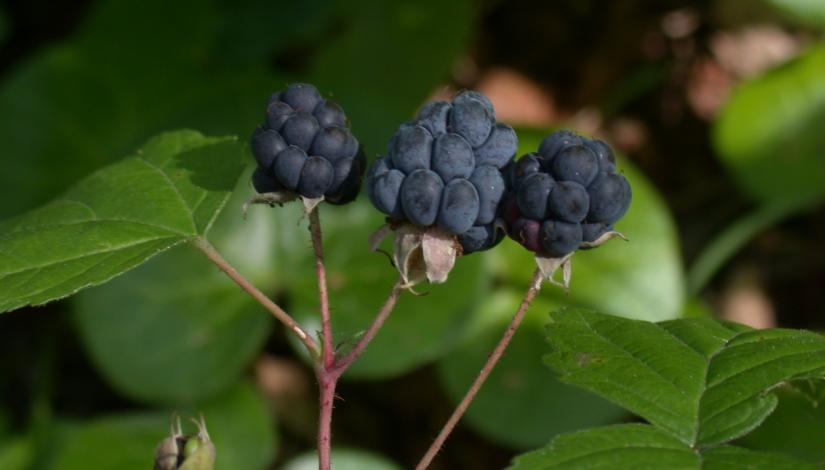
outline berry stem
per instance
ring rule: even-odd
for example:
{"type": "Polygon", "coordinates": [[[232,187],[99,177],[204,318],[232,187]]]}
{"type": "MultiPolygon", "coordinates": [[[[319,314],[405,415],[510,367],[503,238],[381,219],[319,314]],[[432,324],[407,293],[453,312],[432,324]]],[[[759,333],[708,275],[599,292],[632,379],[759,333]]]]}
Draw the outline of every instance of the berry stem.
{"type": "Polygon", "coordinates": [[[193,240],[194,245],[203,252],[205,256],[265,308],[277,319],[293,332],[305,346],[313,357],[317,357],[320,353],[317,345],[310,335],[305,332],[301,327],[292,317],[245,278],[203,237],[198,237],[193,240]]]}
{"type": "Polygon", "coordinates": [[[331,438],[332,440],[331,426],[336,386],[337,386],[338,375],[330,373],[323,365],[318,364],[316,374],[319,385],[319,421],[317,441],[319,460],[319,470],[331,470],[331,438]]]}
{"type": "Polygon", "coordinates": [[[501,357],[522,321],[529,306],[539,291],[543,278],[541,272],[537,269],[534,274],[530,284],[519,307],[515,313],[508,327],[471,386],[442,429],[435,440],[416,467],[416,470],[424,470],[429,466],[436,455],[465,412],[501,357]]]}
{"type": "Polygon", "coordinates": [[[317,206],[309,213],[309,230],[311,234],[312,243],[316,261],[316,272],[320,303],[320,310],[322,322],[322,355],[323,365],[325,369],[329,369],[333,366],[335,358],[332,344],[333,340],[329,306],[328,293],[324,261],[321,226],[320,223],[319,208],[317,206]]]}
{"type": "Polygon", "coordinates": [[[362,353],[377,333],[394,308],[403,289],[403,284],[400,279],[393,287],[386,301],[367,330],[348,354],[344,357],[334,361],[332,365],[328,367],[321,363],[316,363],[316,376],[318,383],[320,397],[319,401],[320,409],[319,417],[318,438],[319,470],[330,470],[331,425],[337,381],[344,372],[362,353]]]}
{"type": "Polygon", "coordinates": [[[371,324],[355,345],[345,357],[336,360],[331,371],[339,375],[345,371],[363,352],[375,336],[390,314],[393,310],[403,290],[403,282],[400,278],[395,284],[381,309],[376,316],[371,324]]]}

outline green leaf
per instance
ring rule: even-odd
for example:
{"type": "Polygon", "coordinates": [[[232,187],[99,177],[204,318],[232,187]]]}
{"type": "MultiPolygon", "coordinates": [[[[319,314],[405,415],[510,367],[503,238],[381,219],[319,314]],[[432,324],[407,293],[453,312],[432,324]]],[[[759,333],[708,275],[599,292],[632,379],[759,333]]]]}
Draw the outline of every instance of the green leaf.
{"type": "MultiPolygon", "coordinates": [[[[615,422],[626,413],[620,408],[597,396],[560,382],[537,360],[546,349],[544,326],[547,312],[559,306],[544,299],[536,299],[504,355],[468,409],[462,422],[495,442],[515,448],[531,448],[544,444],[557,434],[615,422]]],[[[460,345],[443,358],[438,365],[439,378],[451,400],[456,404],[461,400],[506,328],[521,300],[521,294],[508,289],[501,289],[485,299],[483,305],[474,312],[479,324],[460,345]]]]}
{"type": "Polygon", "coordinates": [[[797,379],[825,378],[825,338],[810,332],[784,329],[752,330],[744,326],[698,318],[670,321],[657,324],[620,318],[591,312],[571,310],[552,313],[553,322],[548,326],[548,339],[554,350],[544,361],[560,374],[561,380],[587,388],[623,406],[692,447],[705,447],[726,442],[746,434],[760,424],[776,408],[777,398],[771,390],[784,382],[797,379]]]}
{"type": "Polygon", "coordinates": [[[741,186],[757,200],[774,204],[782,200],[798,200],[821,199],[825,193],[825,154],[821,151],[825,144],[825,135],[821,131],[825,118],[825,59],[825,46],[820,45],[812,47],[796,59],[753,80],[745,82],[738,87],[722,111],[713,129],[714,145],[720,157],[741,186]]]}
{"type": "Polygon", "coordinates": [[[813,470],[822,468],[784,455],[752,451],[736,447],[722,446],[705,451],[702,456],[702,470],[737,470],[745,468],[750,469],[795,470],[813,470]]]}
{"type": "Polygon", "coordinates": [[[151,140],[134,156],[95,172],[77,184],[54,202],[0,224],[0,312],[28,305],[38,305],[70,295],[81,289],[102,283],[138,265],[155,254],[193,237],[205,234],[228,198],[243,167],[241,146],[232,138],[205,137],[195,131],[180,131],[161,135],[151,140]]]}
{"type": "Polygon", "coordinates": [[[187,246],[178,248],[101,287],[81,293],[75,300],[75,322],[83,342],[98,370],[122,394],[140,401],[169,404],[190,404],[214,396],[234,384],[253,358],[257,355],[270,330],[270,316],[195,249],[187,246]]]}
{"type": "MultiPolygon", "coordinates": [[[[572,258],[573,275],[569,295],[549,285],[542,289],[541,296],[571,306],[583,306],[616,315],[655,321],[675,318],[680,315],[684,300],[684,279],[679,246],[675,226],[664,202],[644,176],[628,162],[620,161],[618,166],[628,179],[633,189],[633,198],[629,211],[615,227],[629,237],[629,242],[616,239],[596,249],[577,252],[572,258]]],[[[489,257],[493,272],[520,288],[526,288],[535,266],[534,255],[512,240],[506,239],[498,247],[484,254],[489,257]]],[[[549,131],[519,130],[520,145],[519,154],[535,151],[540,141],[549,131]]]]}
{"type": "MultiPolygon", "coordinates": [[[[401,467],[381,456],[368,452],[360,450],[343,448],[337,448],[332,450],[332,463],[335,470],[400,470],[401,467]]],[[[286,463],[282,470],[314,470],[318,468],[318,460],[316,452],[310,452],[299,456],[286,463]]]]}
{"type": "MultiPolygon", "coordinates": [[[[62,444],[49,468],[64,470],[96,468],[126,470],[142,470],[150,467],[157,444],[169,434],[169,412],[138,412],[102,417],[77,425],[62,444]]],[[[272,419],[263,400],[248,386],[242,385],[216,400],[205,403],[195,410],[181,410],[182,416],[197,416],[197,412],[203,412],[211,439],[216,447],[216,470],[249,469],[266,469],[274,457],[277,437],[272,419]]],[[[193,434],[197,431],[190,422],[184,422],[184,433],[193,434]]]]}
{"type": "Polygon", "coordinates": [[[699,458],[691,450],[678,440],[649,425],[633,424],[627,424],[597,428],[560,436],[554,439],[547,447],[516,457],[510,470],[535,470],[573,468],[631,468],[638,469],[651,468],[686,469],[699,468],[699,458]]]}
{"type": "Polygon", "coordinates": [[[508,470],[540,470],[563,469],[600,468],[666,469],[673,470],[718,470],[752,468],[792,470],[816,468],[785,456],[756,452],[728,446],[718,447],[700,454],[678,440],[651,426],[639,424],[624,424],[593,429],[559,436],[544,448],[516,457],[508,470]]]}
{"type": "Polygon", "coordinates": [[[760,427],[740,440],[739,444],[750,449],[786,453],[819,465],[825,464],[825,448],[822,444],[825,440],[825,382],[801,382],[780,388],[777,392],[780,400],[776,410],[760,427]]]}
{"type": "MultiPolygon", "coordinates": [[[[446,284],[420,287],[427,295],[417,297],[408,293],[402,294],[395,309],[378,334],[363,354],[345,374],[345,378],[384,378],[399,375],[440,356],[462,337],[463,330],[487,285],[487,271],[481,268],[481,257],[469,256],[458,260],[446,284]]],[[[365,197],[345,207],[322,207],[321,216],[333,327],[336,346],[365,330],[385,301],[399,274],[383,254],[369,252],[369,235],[384,223],[381,214],[370,205],[365,197]]],[[[294,305],[291,311],[309,331],[320,331],[319,303],[313,263],[308,260],[299,271],[290,273],[294,305]]],[[[305,246],[309,244],[309,233],[303,228],[305,246]]]]}
{"type": "Polygon", "coordinates": [[[822,29],[825,28],[825,4],[819,0],[767,0],[767,2],[782,12],[803,24],[822,29]]]}
{"type": "Polygon", "coordinates": [[[17,436],[10,439],[0,442],[0,468],[7,470],[23,470],[31,468],[34,457],[35,451],[32,439],[28,436],[17,436]]]}

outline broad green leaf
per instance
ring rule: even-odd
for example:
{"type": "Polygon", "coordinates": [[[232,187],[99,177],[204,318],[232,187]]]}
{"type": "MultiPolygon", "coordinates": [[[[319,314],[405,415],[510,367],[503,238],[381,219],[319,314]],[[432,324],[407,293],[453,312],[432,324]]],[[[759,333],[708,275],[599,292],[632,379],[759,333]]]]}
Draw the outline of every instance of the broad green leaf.
{"type": "Polygon", "coordinates": [[[790,386],[783,387],[778,390],[779,402],[776,411],[767,418],[762,425],[738,442],[741,446],[756,450],[786,453],[819,465],[825,464],[825,404],[825,381],[795,383],[790,386]]]}
{"type": "Polygon", "coordinates": [[[821,29],[825,29],[825,2],[818,0],[767,0],[767,2],[794,19],[804,24],[821,29]]]}
{"type": "MultiPolygon", "coordinates": [[[[154,457],[155,448],[160,441],[168,436],[170,413],[166,411],[149,412],[145,411],[103,417],[78,424],[62,443],[49,469],[69,470],[94,468],[126,470],[143,470],[151,467],[154,457]]],[[[203,413],[211,439],[216,447],[216,470],[253,469],[267,469],[275,454],[277,438],[271,417],[264,402],[250,386],[242,385],[216,400],[205,403],[193,410],[179,410],[182,416],[196,416],[199,412],[203,413]]],[[[183,421],[184,433],[193,434],[197,431],[191,422],[183,421]]]]}
{"type": "Polygon", "coordinates": [[[698,456],[678,440],[651,426],[639,424],[625,424],[586,430],[557,437],[546,447],[516,457],[508,470],[535,470],[573,468],[631,468],[636,469],[665,468],[675,470],[699,468],[700,461],[698,456]]]}
{"type": "Polygon", "coordinates": [[[344,31],[321,50],[310,70],[310,80],[324,90],[329,90],[344,108],[352,122],[355,134],[366,147],[369,157],[385,151],[388,141],[399,124],[413,117],[416,110],[438,86],[449,79],[451,70],[470,42],[474,17],[472,2],[465,0],[444,1],[434,0],[405,0],[389,2],[378,0],[344,0],[336,3],[345,25],[344,31]]]}
{"type": "Polygon", "coordinates": [[[135,155],[98,171],[81,181],[54,202],[0,224],[0,312],[28,305],[38,305],[70,295],[84,288],[102,283],[138,265],[150,257],[181,242],[206,232],[225,203],[242,169],[241,146],[232,138],[205,137],[195,131],[180,131],[161,135],[151,140],[135,155]]]}
{"type": "Polygon", "coordinates": [[[721,446],[702,452],[702,470],[724,470],[755,469],[786,470],[813,470],[822,468],[785,455],[765,452],[760,452],[729,446],[721,446]]]}
{"type": "MultiPolygon", "coordinates": [[[[164,403],[189,402],[209,396],[231,384],[259,350],[269,331],[269,314],[254,302],[230,280],[194,250],[181,249],[158,258],[110,283],[80,295],[74,305],[76,323],[89,354],[111,384],[123,393],[136,399],[164,403]],[[111,303],[124,304],[117,315],[112,315],[111,303]],[[146,344],[152,344],[152,354],[145,354],[146,344]]],[[[285,278],[298,267],[312,263],[304,231],[295,225],[302,211],[297,204],[274,210],[262,206],[253,208],[246,221],[241,216],[241,204],[254,193],[249,184],[249,171],[246,171],[210,232],[210,241],[245,277],[271,294],[285,287],[285,278]]]]}
{"type": "MultiPolygon", "coordinates": [[[[420,297],[404,292],[390,317],[364,353],[345,374],[346,378],[382,378],[399,375],[446,352],[463,335],[463,329],[487,284],[487,273],[481,266],[481,257],[470,256],[458,259],[446,284],[419,286],[419,290],[428,294],[420,297]]],[[[357,203],[342,207],[321,207],[321,216],[332,319],[336,345],[350,340],[366,329],[383,304],[398,276],[397,271],[383,254],[369,252],[369,235],[384,223],[380,214],[362,197],[357,203]]],[[[319,304],[313,261],[308,261],[301,271],[290,273],[294,305],[291,311],[311,332],[320,330],[319,304]]],[[[306,250],[310,250],[309,234],[304,221],[300,230],[304,233],[306,250]]]]}
{"type": "Polygon", "coordinates": [[[774,204],[782,200],[807,200],[813,198],[821,199],[825,193],[825,135],[821,131],[825,117],[825,46],[819,45],[812,47],[798,58],[755,79],[739,85],[722,111],[713,129],[715,147],[722,160],[742,187],[759,201],[774,204]]]}
{"type": "Polygon", "coordinates": [[[571,310],[554,312],[547,333],[554,352],[545,356],[545,362],[560,374],[561,380],[587,388],[623,406],[691,446],[704,447],[726,442],[746,434],[760,424],[776,408],[777,398],[771,390],[784,382],[797,379],[825,379],[825,338],[812,332],[784,329],[752,330],[744,326],[699,318],[676,320],[655,324],[584,311],[571,310]]]}
{"type": "MultiPolygon", "coordinates": [[[[337,448],[332,450],[332,463],[335,470],[401,470],[399,466],[384,457],[368,452],[360,450],[343,448],[337,448]]],[[[314,470],[318,468],[318,462],[317,453],[311,452],[299,456],[286,463],[282,470],[314,470]]]]}
{"type": "Polygon", "coordinates": [[[509,470],[592,469],[600,468],[609,469],[615,468],[686,470],[730,470],[748,468],[787,470],[810,469],[815,467],[785,456],[751,451],[739,448],[726,446],[718,447],[703,453],[698,453],[678,440],[651,426],[640,424],[624,424],[593,429],[559,436],[546,447],[516,457],[509,470]]]}
{"type": "Polygon", "coordinates": [[[75,303],[75,323],[85,346],[97,368],[109,382],[124,395],[141,401],[174,404],[190,404],[213,396],[225,390],[235,382],[259,351],[268,334],[272,321],[264,310],[194,248],[185,245],[159,257],[103,286],[81,293],[75,303]]]}
{"type": "Polygon", "coordinates": [[[0,442],[0,468],[7,470],[23,470],[31,468],[35,451],[32,440],[29,436],[17,436],[10,439],[0,442]]]}
{"type": "MultiPolygon", "coordinates": [[[[462,421],[495,442],[515,448],[530,448],[544,444],[557,434],[615,422],[627,413],[622,409],[597,396],[560,382],[551,375],[538,359],[546,349],[544,326],[547,312],[559,306],[542,299],[536,299],[504,355],[472,403],[462,421]]],[[[458,404],[505,330],[521,301],[521,294],[507,289],[502,289],[484,299],[484,304],[473,313],[479,324],[476,331],[468,333],[468,337],[438,363],[439,378],[453,402],[458,404]]]]}
{"type": "MultiPolygon", "coordinates": [[[[612,314],[654,321],[672,319],[680,315],[684,299],[684,280],[675,225],[663,201],[649,182],[629,162],[620,161],[618,165],[630,182],[634,194],[629,211],[615,227],[629,238],[629,242],[616,239],[596,249],[577,252],[572,258],[573,275],[568,296],[560,289],[547,285],[542,291],[541,296],[572,306],[583,306],[612,314]]],[[[526,287],[535,266],[534,255],[512,240],[506,239],[495,249],[488,252],[494,272],[519,288],[526,287]]],[[[542,137],[548,132],[534,131],[519,131],[520,143],[519,155],[535,151],[542,137]]]]}

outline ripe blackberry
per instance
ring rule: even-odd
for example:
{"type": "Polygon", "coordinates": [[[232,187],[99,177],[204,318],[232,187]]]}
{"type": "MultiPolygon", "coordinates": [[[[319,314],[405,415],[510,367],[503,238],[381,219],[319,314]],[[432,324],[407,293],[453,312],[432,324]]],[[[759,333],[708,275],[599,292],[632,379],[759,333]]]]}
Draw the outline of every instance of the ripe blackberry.
{"type": "Polygon", "coordinates": [[[333,204],[344,204],[353,201],[358,193],[366,166],[365,155],[357,140],[350,131],[345,114],[339,105],[322,97],[314,86],[309,84],[295,83],[269,97],[265,122],[254,131],[251,138],[251,150],[259,166],[253,177],[253,185],[258,193],[287,192],[312,199],[321,197],[333,204]]]}
{"type": "Polygon", "coordinates": [[[489,100],[478,92],[466,91],[461,93],[451,102],[444,101],[432,102],[421,108],[414,121],[400,125],[390,142],[387,154],[372,164],[367,176],[367,192],[374,206],[396,223],[408,222],[423,229],[435,227],[455,236],[466,254],[491,248],[502,239],[495,223],[506,187],[502,169],[512,161],[517,148],[517,136],[510,126],[495,121],[495,112],[489,100]]]}
{"type": "Polygon", "coordinates": [[[503,212],[509,236],[541,257],[561,258],[581,247],[588,247],[613,229],[613,224],[623,216],[629,207],[632,194],[630,186],[624,176],[616,171],[615,158],[609,146],[600,140],[591,140],[566,130],[553,132],[543,140],[537,152],[525,155],[509,167],[509,191],[503,212]]]}

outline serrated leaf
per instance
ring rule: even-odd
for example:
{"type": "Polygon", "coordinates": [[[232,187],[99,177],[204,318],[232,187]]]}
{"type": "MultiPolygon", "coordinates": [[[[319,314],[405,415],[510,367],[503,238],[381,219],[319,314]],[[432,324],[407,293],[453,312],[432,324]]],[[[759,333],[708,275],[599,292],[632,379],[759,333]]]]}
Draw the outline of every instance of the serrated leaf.
{"type": "Polygon", "coordinates": [[[688,470],[716,470],[752,468],[776,469],[780,470],[811,469],[815,467],[782,455],[755,452],[740,448],[725,446],[715,448],[703,453],[698,453],[680,441],[652,426],[640,424],[624,424],[593,429],[559,436],[544,448],[516,457],[508,470],[536,470],[602,468],[623,468],[645,470],[649,469],[688,470]]]}
{"type": "MultiPolygon", "coordinates": [[[[576,252],[572,257],[572,277],[569,296],[561,289],[548,286],[542,290],[540,295],[569,306],[592,308],[606,313],[653,321],[667,320],[680,316],[684,298],[684,276],[675,224],[663,200],[645,176],[625,160],[619,160],[618,167],[628,179],[633,189],[633,200],[625,217],[616,225],[616,229],[628,237],[630,241],[615,239],[596,249],[576,252]]],[[[508,237],[493,250],[484,253],[490,261],[494,272],[512,284],[526,287],[535,266],[534,255],[508,237]]],[[[535,151],[541,139],[551,131],[519,129],[519,155],[535,151]]]]}
{"type": "Polygon", "coordinates": [[[0,312],[28,305],[38,305],[70,295],[81,289],[102,283],[138,265],[152,256],[190,238],[206,233],[227,199],[243,168],[242,147],[231,137],[206,137],[194,131],[180,131],[163,134],[152,139],[135,155],[95,172],[71,188],[60,198],[45,206],[4,222],[0,223],[0,312]]]}
{"type": "Polygon", "coordinates": [[[807,382],[802,381],[783,387],[777,391],[779,402],[776,411],[767,418],[762,425],[739,441],[741,446],[756,450],[786,453],[819,465],[825,464],[825,396],[825,381],[807,382]]]}
{"type": "Polygon", "coordinates": [[[651,426],[638,424],[625,424],[592,429],[560,436],[554,439],[547,447],[516,457],[508,470],[535,470],[573,468],[623,468],[644,469],[649,468],[686,469],[699,468],[699,458],[691,450],[678,440],[651,426]]]}
{"type": "Polygon", "coordinates": [[[744,326],[696,318],[668,321],[657,324],[620,318],[591,312],[572,310],[555,312],[548,328],[548,339],[554,351],[545,356],[545,362],[560,374],[563,381],[582,386],[623,406],[689,445],[697,448],[723,443],[743,435],[758,426],[775,408],[777,399],[771,389],[789,380],[825,377],[825,338],[812,332],[785,329],[752,330],[744,326]]]}
{"type": "MultiPolygon", "coordinates": [[[[150,468],[154,459],[155,448],[160,441],[168,436],[170,411],[144,411],[106,416],[77,424],[61,443],[53,460],[46,468],[57,470],[68,470],[93,468],[127,470],[141,470],[150,468]]],[[[228,393],[214,400],[202,404],[197,408],[178,410],[182,416],[196,416],[202,412],[211,438],[216,448],[216,470],[248,469],[253,470],[266,468],[274,456],[277,444],[277,436],[272,419],[264,402],[249,385],[240,384],[228,393]]],[[[193,434],[197,431],[190,422],[184,422],[184,433],[193,434]]]]}
{"type": "MultiPolygon", "coordinates": [[[[542,445],[558,434],[616,422],[627,413],[619,407],[602,398],[557,380],[538,359],[546,349],[544,327],[547,312],[559,306],[539,297],[533,303],[507,350],[473,401],[461,423],[470,427],[489,439],[509,447],[526,449],[542,445]]],[[[438,363],[439,378],[447,394],[456,404],[461,400],[502,335],[521,301],[522,294],[508,289],[500,289],[487,297],[473,315],[478,325],[468,331],[465,339],[438,363]]]]}
{"type": "Polygon", "coordinates": [[[729,169],[740,185],[759,201],[774,204],[784,201],[808,200],[825,196],[825,159],[821,150],[825,144],[825,135],[821,131],[825,118],[825,52],[825,46],[818,45],[812,47],[796,59],[757,78],[738,85],[713,127],[714,145],[722,161],[729,169]]]}

